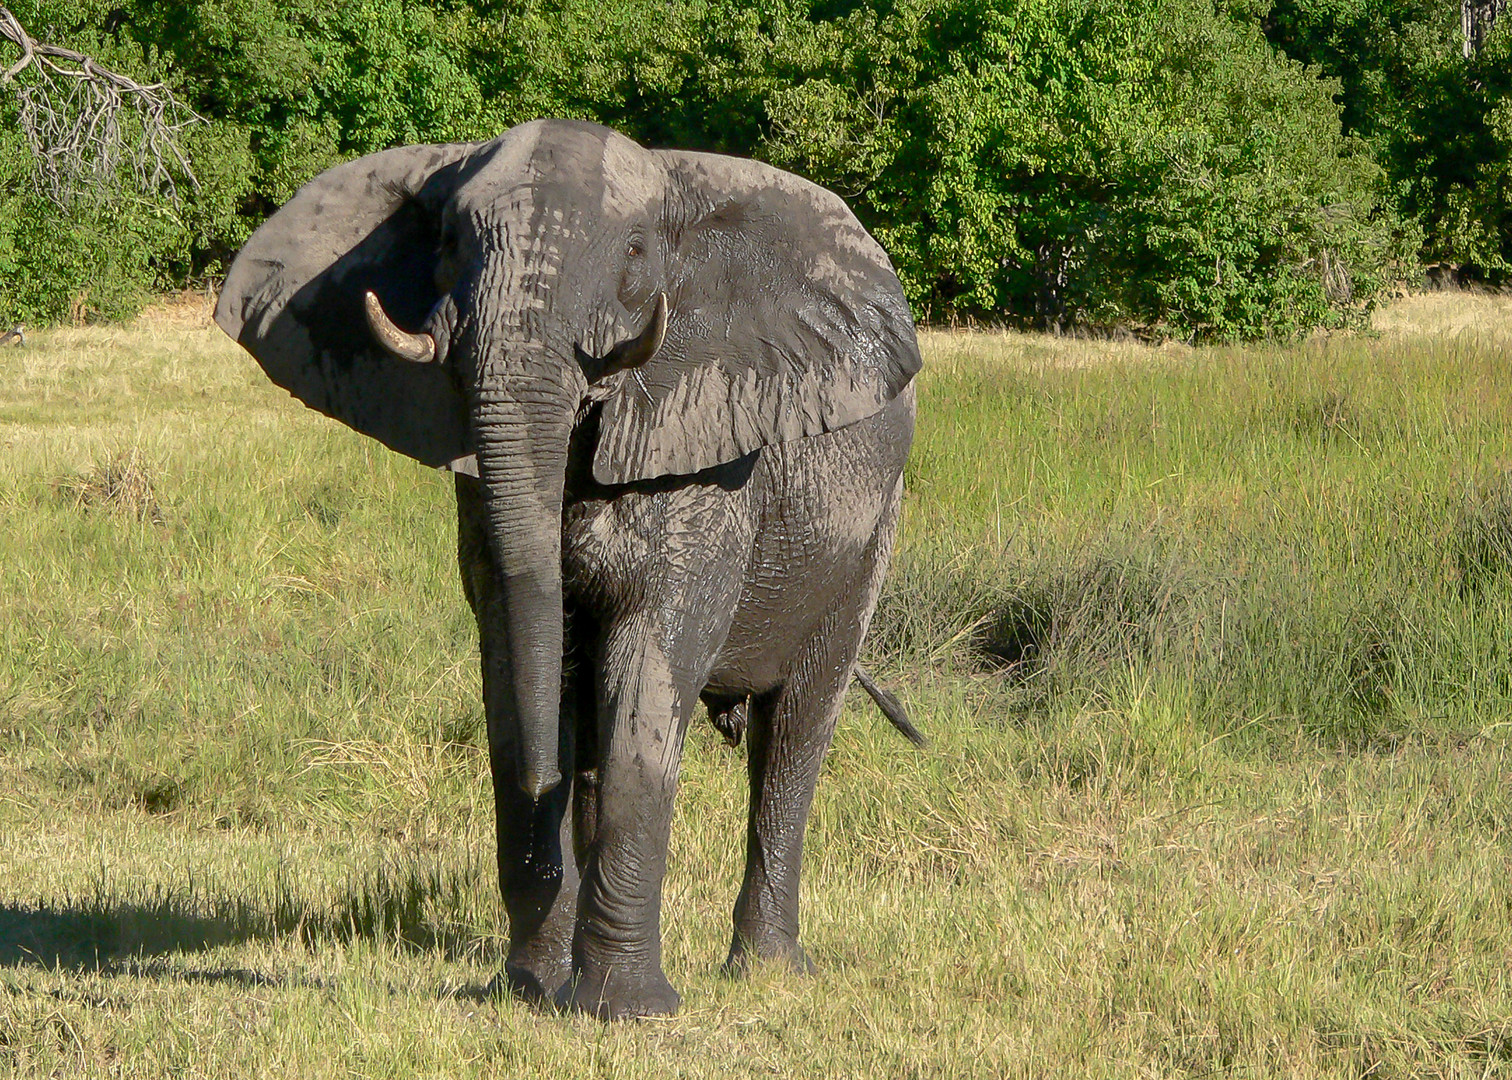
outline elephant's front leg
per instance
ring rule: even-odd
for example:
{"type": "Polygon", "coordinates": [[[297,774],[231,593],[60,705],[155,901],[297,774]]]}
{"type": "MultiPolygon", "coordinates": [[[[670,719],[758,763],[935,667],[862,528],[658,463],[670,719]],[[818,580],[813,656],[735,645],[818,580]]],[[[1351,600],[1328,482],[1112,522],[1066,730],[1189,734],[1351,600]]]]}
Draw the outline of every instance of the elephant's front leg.
{"type": "Polygon", "coordinates": [[[517,781],[519,753],[507,738],[500,738],[496,724],[489,718],[490,760],[495,800],[498,871],[500,887],[509,920],[509,947],[503,977],[508,990],[527,1001],[549,1001],[569,979],[571,970],[571,940],[579,878],[571,852],[570,821],[567,808],[571,784],[564,782],[536,804],[523,794],[517,781]]]}
{"type": "MultiPolygon", "coordinates": [[[[524,794],[519,786],[520,735],[514,719],[513,686],[505,631],[502,585],[486,536],[481,484],[470,476],[456,476],[459,521],[459,563],[464,589],[479,626],[489,758],[494,790],[499,885],[509,920],[510,944],[503,977],[510,991],[528,1000],[550,1000],[567,981],[571,972],[571,945],[579,881],[571,844],[570,785],[564,782],[537,803],[524,794]]],[[[564,720],[560,753],[564,775],[571,777],[573,722],[564,720]]],[[[575,705],[574,695],[563,694],[564,711],[575,705]]]]}
{"type": "Polygon", "coordinates": [[[570,995],[570,1006],[606,1019],[675,1013],[680,999],[662,970],[660,915],[670,827],[683,742],[704,672],[672,669],[653,630],[631,626],[607,638],[601,673],[598,790],[594,832],[586,851],[573,956],[575,982],[570,995]]]}

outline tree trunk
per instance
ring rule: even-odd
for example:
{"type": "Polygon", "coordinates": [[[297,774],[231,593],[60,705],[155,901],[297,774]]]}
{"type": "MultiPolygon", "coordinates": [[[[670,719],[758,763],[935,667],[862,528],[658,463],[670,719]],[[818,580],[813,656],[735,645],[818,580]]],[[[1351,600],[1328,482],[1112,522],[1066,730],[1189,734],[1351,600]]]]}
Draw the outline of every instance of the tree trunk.
{"type": "Polygon", "coordinates": [[[1461,0],[1461,18],[1463,38],[1463,55],[1468,60],[1478,53],[1498,17],[1507,4],[1507,0],[1461,0]]]}

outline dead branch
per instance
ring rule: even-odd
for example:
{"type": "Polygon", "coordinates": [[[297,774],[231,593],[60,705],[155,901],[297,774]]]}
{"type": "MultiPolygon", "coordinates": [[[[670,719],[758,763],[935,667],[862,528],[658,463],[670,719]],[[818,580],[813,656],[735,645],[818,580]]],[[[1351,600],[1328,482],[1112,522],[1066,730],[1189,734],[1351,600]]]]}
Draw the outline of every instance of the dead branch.
{"type": "Polygon", "coordinates": [[[37,191],[61,206],[67,206],[83,189],[112,190],[126,171],[140,193],[178,200],[180,179],[200,188],[179,138],[183,130],[205,120],[179,101],[163,83],[145,85],[101,66],[84,53],[36,41],[5,6],[0,6],[0,37],[19,47],[22,56],[0,75],[0,87],[13,86],[17,97],[20,127],[33,156],[37,191]]]}

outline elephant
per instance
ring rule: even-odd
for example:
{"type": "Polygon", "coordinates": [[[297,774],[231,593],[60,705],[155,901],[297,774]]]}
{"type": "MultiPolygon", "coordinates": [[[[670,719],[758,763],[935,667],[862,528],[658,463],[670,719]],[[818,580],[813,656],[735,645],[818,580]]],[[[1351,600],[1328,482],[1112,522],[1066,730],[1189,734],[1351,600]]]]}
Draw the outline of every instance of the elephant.
{"type": "Polygon", "coordinates": [[[728,738],[746,736],[750,790],[746,862],[727,963],[737,973],[757,959],[811,968],[798,939],[799,865],[812,796],[848,684],[856,674],[903,732],[917,738],[900,707],[855,667],[894,544],[921,361],[911,312],[889,258],[834,193],[767,164],[717,154],[647,149],[613,130],[585,122],[537,119],[481,143],[397,147],[339,165],[312,179],[252,235],[229,268],[214,318],[283,389],[313,408],[420,462],[454,473],[461,583],[478,623],[489,761],[494,785],[499,882],[510,928],[501,983],[522,997],[610,1018],[673,1014],[681,1001],[661,967],[661,897],[673,803],[686,730],[699,700],[728,738]]]}

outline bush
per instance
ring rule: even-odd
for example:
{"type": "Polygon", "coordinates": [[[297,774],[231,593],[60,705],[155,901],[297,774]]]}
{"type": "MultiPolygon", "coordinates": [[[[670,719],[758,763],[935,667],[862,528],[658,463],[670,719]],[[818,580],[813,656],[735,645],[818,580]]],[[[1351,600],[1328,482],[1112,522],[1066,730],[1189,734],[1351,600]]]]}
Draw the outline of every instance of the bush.
{"type": "MultiPolygon", "coordinates": [[[[481,139],[538,114],[605,121],[648,143],[753,155],[805,174],[845,195],[890,252],[919,314],[937,320],[966,316],[1065,327],[1127,327],[1190,339],[1283,336],[1360,317],[1401,255],[1403,237],[1366,144],[1341,134],[1337,83],[1321,79],[1271,48],[1253,16],[1236,17],[1198,0],[763,0],[708,0],[672,6],[656,0],[504,0],[434,3],[377,0],[326,6],[303,0],[131,0],[114,6],[79,0],[71,5],[18,4],[20,18],[143,78],[163,78],[211,123],[189,136],[203,187],[178,208],[111,206],[82,248],[97,266],[62,275],[59,293],[105,295],[100,275],[148,288],[216,274],[254,226],[308,178],[339,160],[401,143],[481,139]],[[132,238],[118,258],[109,244],[117,236],[132,238]]],[[[66,310],[50,298],[27,308],[62,318],[66,310]]],[[[13,166],[4,190],[16,197],[24,189],[13,166]]]]}

